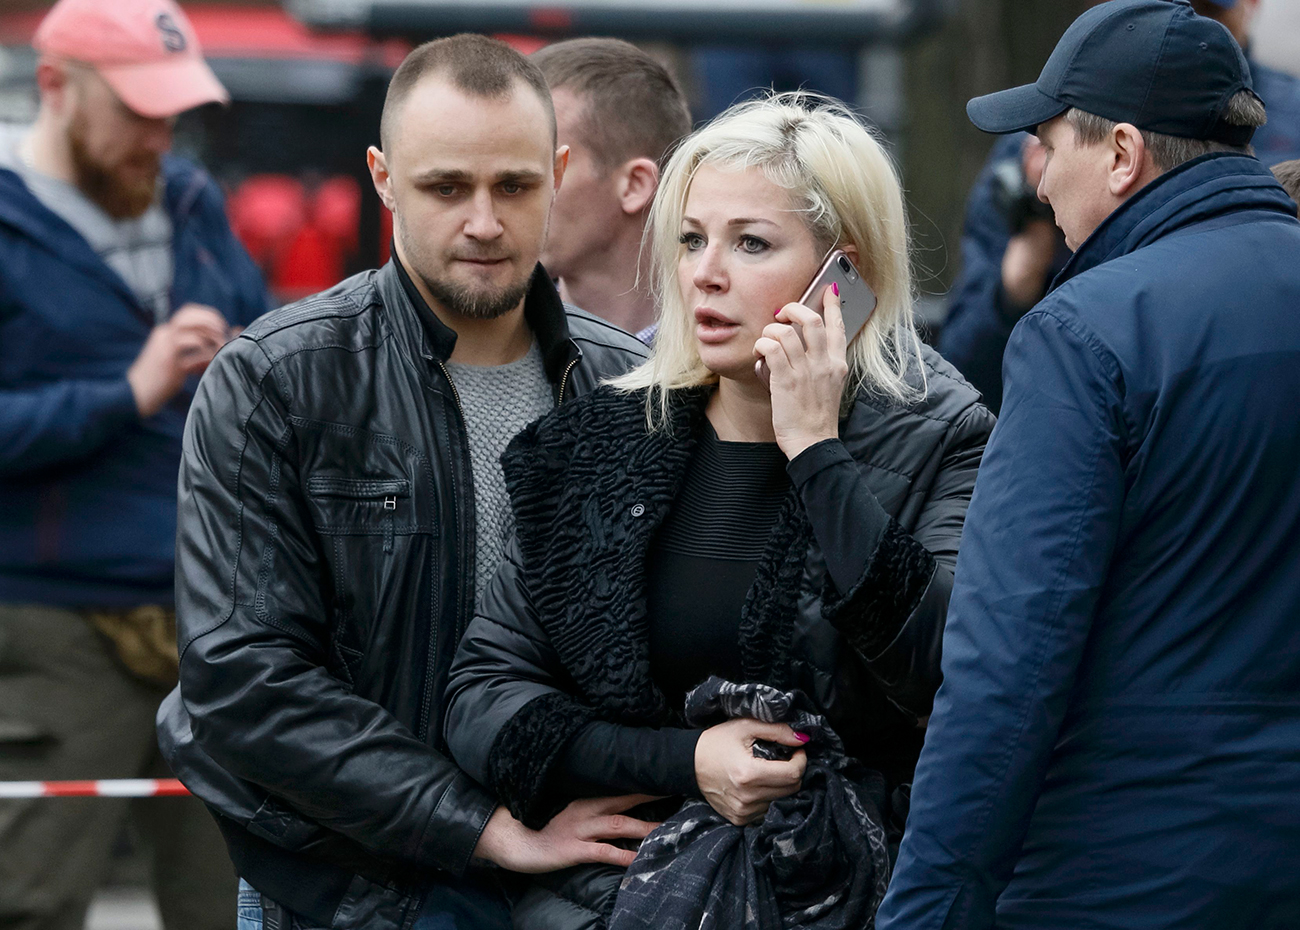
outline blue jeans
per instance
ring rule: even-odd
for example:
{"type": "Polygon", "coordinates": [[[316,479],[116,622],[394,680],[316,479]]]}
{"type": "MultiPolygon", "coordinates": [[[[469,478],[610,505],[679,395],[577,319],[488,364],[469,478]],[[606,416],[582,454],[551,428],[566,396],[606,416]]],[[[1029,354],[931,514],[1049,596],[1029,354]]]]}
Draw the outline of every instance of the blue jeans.
{"type": "Polygon", "coordinates": [[[237,909],[237,930],[262,930],[263,920],[260,894],[241,878],[238,886],[237,909]]]}
{"type": "MultiPolygon", "coordinates": [[[[429,892],[412,930],[512,930],[508,906],[502,896],[476,884],[464,883],[459,886],[440,883],[429,892]]],[[[237,909],[237,930],[263,930],[263,916],[260,894],[241,878],[239,885],[237,909]]],[[[314,930],[294,916],[289,930],[314,930]]]]}

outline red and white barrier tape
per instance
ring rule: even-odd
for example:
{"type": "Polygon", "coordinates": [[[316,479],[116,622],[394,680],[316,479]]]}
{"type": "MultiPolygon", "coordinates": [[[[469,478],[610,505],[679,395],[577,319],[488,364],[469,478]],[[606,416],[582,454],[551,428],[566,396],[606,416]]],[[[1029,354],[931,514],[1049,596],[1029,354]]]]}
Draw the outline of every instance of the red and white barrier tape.
{"type": "Polygon", "coordinates": [[[52,797],[127,797],[182,796],[191,794],[177,779],[105,779],[101,780],[22,781],[0,782],[0,799],[52,797]]]}

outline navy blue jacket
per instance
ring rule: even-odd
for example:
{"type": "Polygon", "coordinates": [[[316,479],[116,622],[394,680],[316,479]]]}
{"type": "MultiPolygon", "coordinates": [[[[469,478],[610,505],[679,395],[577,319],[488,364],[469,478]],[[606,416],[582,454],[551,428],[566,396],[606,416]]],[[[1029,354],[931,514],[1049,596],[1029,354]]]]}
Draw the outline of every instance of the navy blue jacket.
{"type": "MultiPolygon", "coordinates": [[[[936,347],[981,393],[990,409],[997,413],[1001,405],[1003,356],[1019,311],[1008,306],[1002,286],[1001,266],[1011,233],[1004,219],[994,206],[993,165],[1007,158],[1018,157],[1025,134],[1015,134],[998,139],[968,199],[961,243],[961,271],[952,288],[948,314],[936,347]]],[[[1251,61],[1253,87],[1267,106],[1268,122],[1256,132],[1252,142],[1259,159],[1269,166],[1300,157],[1300,79],[1251,61]]],[[[1057,274],[1070,256],[1063,242],[1050,273],[1057,274]]]]}
{"type": "MultiPolygon", "coordinates": [[[[172,602],[177,487],[182,431],[194,383],[151,419],[140,419],[125,374],[151,333],[153,318],[124,281],[99,258],[81,235],[33,196],[16,173],[0,169],[0,602],[109,607],[172,602]]],[[[260,273],[229,228],[218,187],[207,174],[178,158],[165,160],[165,203],[174,225],[173,311],[189,301],[216,307],[234,325],[245,325],[267,310],[267,298],[260,273]]]]}
{"type": "Polygon", "coordinates": [[[1081,928],[1115,930],[1300,927],[1300,422],[1300,227],[1291,201],[1255,158],[1221,154],[1199,158],[1157,179],[1112,214],[1077,252],[1050,292],[1015,328],[1006,357],[1006,401],[982,463],[964,532],[943,646],[943,676],[916,775],[907,834],[878,928],[1081,928]]]}

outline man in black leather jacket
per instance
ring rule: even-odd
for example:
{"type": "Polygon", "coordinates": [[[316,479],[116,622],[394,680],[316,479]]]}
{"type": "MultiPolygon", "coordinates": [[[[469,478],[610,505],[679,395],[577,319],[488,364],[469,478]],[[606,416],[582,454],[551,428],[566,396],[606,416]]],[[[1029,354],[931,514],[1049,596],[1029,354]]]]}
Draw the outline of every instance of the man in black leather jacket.
{"type": "Polygon", "coordinates": [[[568,151],[556,148],[554,116],[547,86],[535,66],[500,42],[460,35],[417,48],[393,77],[381,127],[382,146],[368,155],[376,190],[395,217],[394,257],[388,265],[262,318],[217,357],[199,388],[185,434],[180,480],[177,587],[182,683],[159,711],[160,742],[178,776],[214,809],[240,875],[293,927],[394,928],[496,926],[504,913],[474,859],[519,871],[545,871],[583,862],[629,862],[631,853],[598,840],[643,837],[649,825],[617,816],[619,801],[576,804],[543,832],[527,830],[445,755],[441,696],[450,663],[473,611],[476,582],[491,572],[509,530],[500,465],[483,451],[540,413],[642,360],[645,349],[625,332],[563,304],[538,260],[568,151]]]}

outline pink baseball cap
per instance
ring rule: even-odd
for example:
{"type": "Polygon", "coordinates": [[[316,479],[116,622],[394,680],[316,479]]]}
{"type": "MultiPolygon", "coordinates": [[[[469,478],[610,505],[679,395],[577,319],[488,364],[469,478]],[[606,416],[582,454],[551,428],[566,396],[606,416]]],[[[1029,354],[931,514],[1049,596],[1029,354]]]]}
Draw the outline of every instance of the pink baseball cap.
{"type": "Polygon", "coordinates": [[[147,118],[167,118],[204,103],[214,102],[229,103],[229,95],[204,60],[193,27],[174,0],[60,0],[43,19],[31,43],[40,53],[91,64],[130,109],[147,118]]]}

